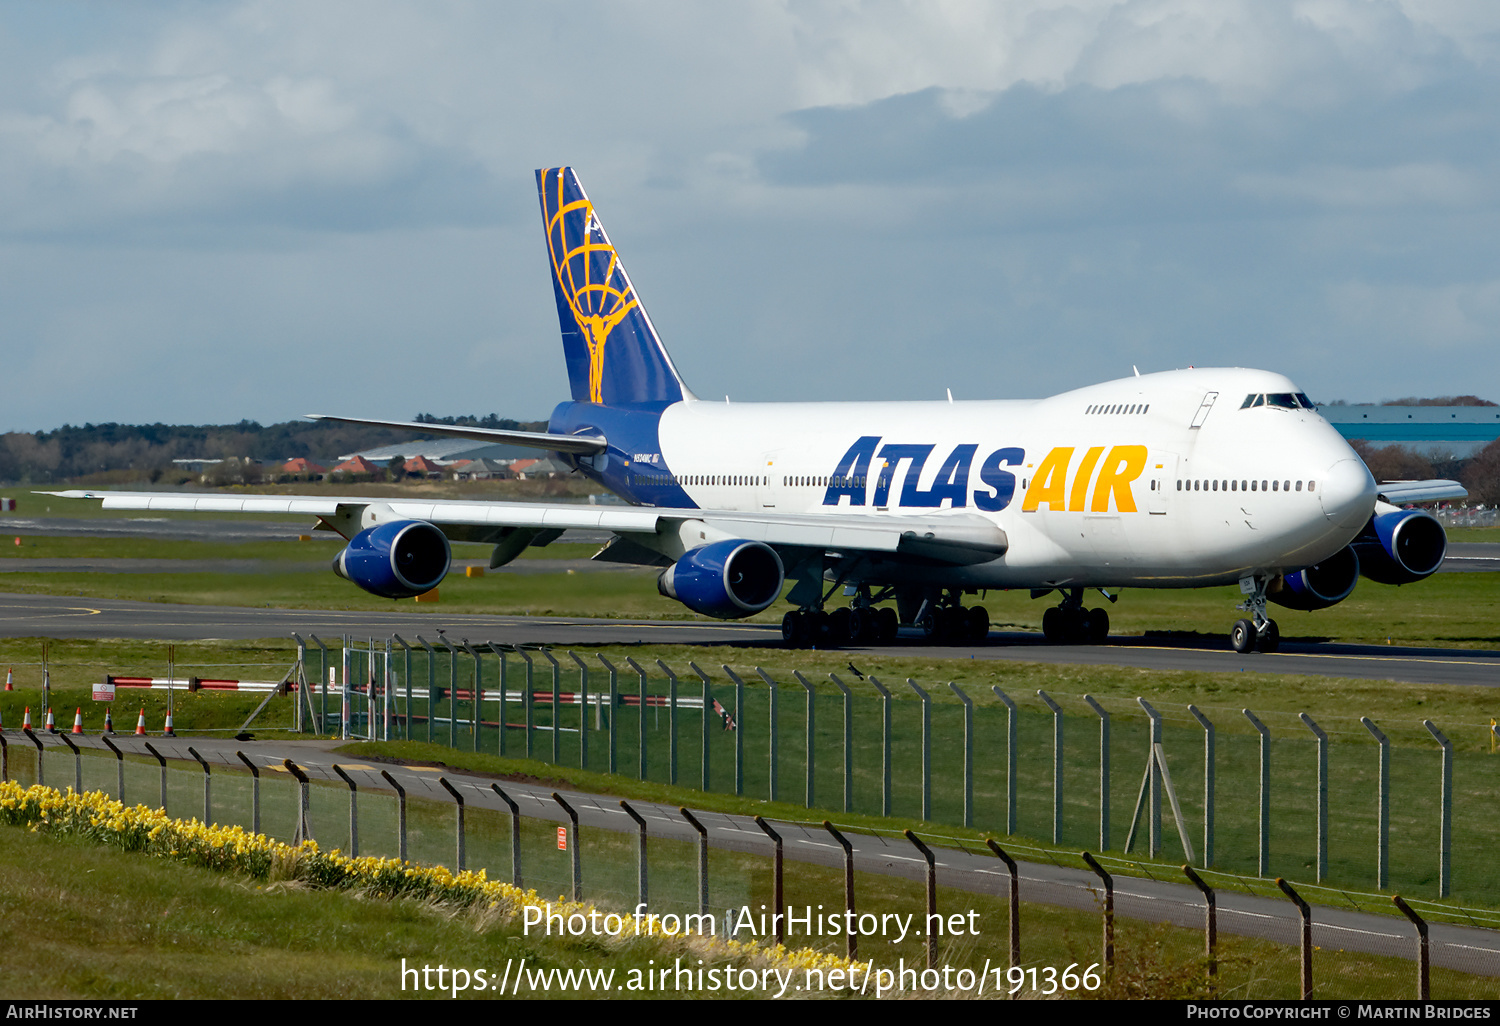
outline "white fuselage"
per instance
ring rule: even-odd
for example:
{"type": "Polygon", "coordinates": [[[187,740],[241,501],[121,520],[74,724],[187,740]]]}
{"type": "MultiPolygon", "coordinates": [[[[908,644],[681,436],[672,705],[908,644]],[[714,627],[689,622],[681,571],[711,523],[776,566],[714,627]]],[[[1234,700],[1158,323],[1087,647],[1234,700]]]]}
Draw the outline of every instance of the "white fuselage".
{"type": "Polygon", "coordinates": [[[1126,586],[1185,587],[1231,582],[1252,574],[1286,573],[1314,564],[1346,546],[1372,514],[1377,492],[1372,477],[1342,437],[1315,410],[1264,405],[1241,408],[1249,395],[1298,393],[1281,374],[1222,368],[1171,371],[1116,380],[1034,401],[891,402],[738,404],[691,401],[668,407],[659,421],[660,459],[693,502],[705,509],[820,514],[984,516],[1003,529],[1010,545],[1004,556],[975,566],[938,569],[893,563],[878,576],[891,582],[940,583],[952,587],[1126,586]]]}

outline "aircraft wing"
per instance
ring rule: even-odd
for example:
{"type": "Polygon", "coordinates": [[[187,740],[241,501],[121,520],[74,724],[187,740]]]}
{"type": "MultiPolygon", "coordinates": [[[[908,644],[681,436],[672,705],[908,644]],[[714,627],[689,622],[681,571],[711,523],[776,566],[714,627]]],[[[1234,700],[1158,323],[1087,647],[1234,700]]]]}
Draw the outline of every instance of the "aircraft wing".
{"type": "Polygon", "coordinates": [[[1435,480],[1382,482],[1378,486],[1379,498],[1393,505],[1444,500],[1459,500],[1467,498],[1468,494],[1465,488],[1456,481],[1444,479],[1435,480]]]}
{"type": "Polygon", "coordinates": [[[390,520],[418,520],[437,525],[453,541],[498,542],[516,529],[559,532],[568,529],[607,530],[638,541],[653,535],[659,543],[648,548],[682,551],[725,536],[763,542],[773,547],[898,554],[919,560],[957,565],[985,562],[1003,556],[1009,546],[1004,532],[983,517],[962,513],[922,515],[809,514],[670,508],[460,500],[419,500],[340,496],[204,495],[188,493],[94,491],[84,489],[40,493],[66,498],[102,500],[104,510],[119,510],[299,514],[318,517],[322,526],[350,538],[363,527],[390,520]],[[378,511],[375,520],[366,511],[378,511]]]}

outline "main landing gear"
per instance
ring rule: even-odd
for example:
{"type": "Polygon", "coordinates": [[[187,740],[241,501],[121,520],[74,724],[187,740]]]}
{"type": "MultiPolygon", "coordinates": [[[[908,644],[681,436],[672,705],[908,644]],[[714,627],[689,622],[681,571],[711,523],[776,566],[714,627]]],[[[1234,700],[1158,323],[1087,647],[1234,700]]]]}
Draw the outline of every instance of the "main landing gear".
{"type": "Polygon", "coordinates": [[[932,643],[975,643],[984,641],[988,635],[990,623],[990,615],[984,606],[965,607],[961,606],[961,594],[952,591],[941,603],[925,602],[917,617],[916,623],[923,631],[925,638],[932,643]]]}
{"type": "Polygon", "coordinates": [[[1109,629],[1109,615],[1103,607],[1088,610],[1083,607],[1083,588],[1074,588],[1064,592],[1063,601],[1057,606],[1047,609],[1043,616],[1043,633],[1046,640],[1053,644],[1102,644],[1107,640],[1109,629]]]}
{"type": "Polygon", "coordinates": [[[783,642],[791,648],[836,647],[853,644],[887,644],[895,640],[898,627],[898,618],[895,610],[888,607],[854,606],[834,610],[830,612],[812,609],[800,609],[785,613],[782,623],[783,642]]]}
{"type": "Polygon", "coordinates": [[[1239,653],[1247,653],[1257,648],[1262,652],[1271,653],[1278,650],[1280,641],[1279,629],[1275,621],[1268,617],[1266,593],[1269,577],[1248,577],[1241,580],[1240,586],[1247,599],[1236,608],[1252,613],[1251,618],[1237,620],[1232,627],[1230,638],[1232,649],[1239,653]]]}

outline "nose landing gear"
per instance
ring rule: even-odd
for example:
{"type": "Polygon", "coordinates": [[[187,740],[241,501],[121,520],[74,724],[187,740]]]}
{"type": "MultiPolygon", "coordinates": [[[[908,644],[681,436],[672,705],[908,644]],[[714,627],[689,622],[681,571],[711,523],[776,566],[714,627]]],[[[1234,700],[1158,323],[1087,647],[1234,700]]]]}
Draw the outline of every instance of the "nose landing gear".
{"type": "Polygon", "coordinates": [[[1247,653],[1257,648],[1262,652],[1271,653],[1278,651],[1280,640],[1279,627],[1267,614],[1267,587],[1270,579],[1264,576],[1244,577],[1240,582],[1240,586],[1247,599],[1236,608],[1252,613],[1251,618],[1237,620],[1232,628],[1230,636],[1231,647],[1238,653],[1247,653]]]}

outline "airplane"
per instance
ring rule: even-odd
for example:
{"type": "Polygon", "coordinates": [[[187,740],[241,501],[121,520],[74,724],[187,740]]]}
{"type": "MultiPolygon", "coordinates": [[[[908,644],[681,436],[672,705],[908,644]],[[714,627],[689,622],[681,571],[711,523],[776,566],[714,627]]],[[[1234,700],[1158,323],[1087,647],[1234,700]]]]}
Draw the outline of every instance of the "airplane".
{"type": "Polygon", "coordinates": [[[1109,635],[1109,613],[1083,601],[1095,589],[1113,603],[1125,588],[1191,588],[1238,583],[1244,598],[1229,636],[1233,650],[1274,652],[1281,636],[1268,604],[1306,611],[1348,598],[1360,576],[1398,585],[1435,573],[1447,550],[1444,529],[1431,514],[1399,504],[1465,496],[1452,480],[1378,485],[1358,456],[1294,383],[1278,373],[1242,368],[1192,368],[1136,375],[1034,400],[864,402],[738,403],[701,400],[684,383],[573,169],[560,167],[535,172],[572,399],[556,406],[544,433],[317,415],[322,419],[526,446],[548,451],[625,502],[621,506],[303,496],[223,496],[78,490],[47,494],[103,500],[104,509],[309,513],[349,542],[334,561],[334,572],[373,594],[403,600],[436,589],[451,567],[450,540],[492,543],[492,569],[573,529],[603,529],[614,535],[594,559],[662,568],[657,588],[696,613],[728,620],[761,613],[787,593],[782,638],[791,647],[892,643],[903,624],[936,641],[973,642],[988,636],[990,614],[964,598],[993,589],[1028,589],[1033,598],[1059,597],[1043,616],[1043,636],[1053,643],[1100,643],[1109,635]],[[841,589],[848,606],[828,608],[841,589]]]}

